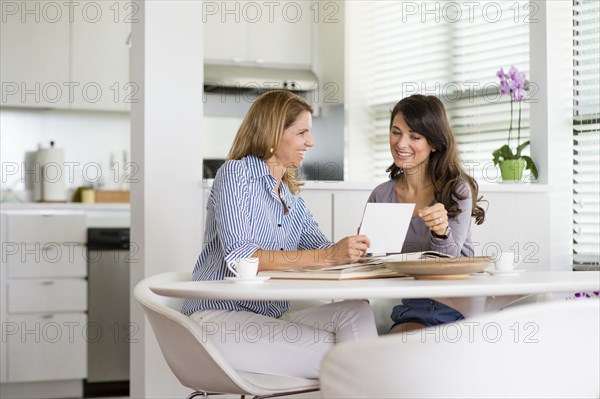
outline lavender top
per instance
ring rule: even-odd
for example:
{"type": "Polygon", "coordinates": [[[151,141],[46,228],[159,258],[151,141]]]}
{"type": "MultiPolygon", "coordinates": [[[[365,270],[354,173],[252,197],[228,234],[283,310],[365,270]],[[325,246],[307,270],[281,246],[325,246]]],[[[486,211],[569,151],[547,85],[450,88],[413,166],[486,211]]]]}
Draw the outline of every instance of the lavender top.
{"type": "MultiPolygon", "coordinates": [[[[402,253],[426,251],[427,250],[433,250],[456,256],[474,256],[473,244],[471,241],[471,227],[472,195],[466,182],[460,189],[461,194],[469,192],[468,198],[462,200],[456,199],[461,211],[459,215],[454,218],[449,219],[450,230],[447,239],[439,239],[433,236],[429,230],[418,216],[413,216],[402,249],[402,253]]],[[[397,197],[395,192],[396,180],[394,179],[378,185],[372,192],[367,202],[382,203],[398,203],[397,197]]],[[[434,199],[430,206],[438,202],[434,199]]]]}

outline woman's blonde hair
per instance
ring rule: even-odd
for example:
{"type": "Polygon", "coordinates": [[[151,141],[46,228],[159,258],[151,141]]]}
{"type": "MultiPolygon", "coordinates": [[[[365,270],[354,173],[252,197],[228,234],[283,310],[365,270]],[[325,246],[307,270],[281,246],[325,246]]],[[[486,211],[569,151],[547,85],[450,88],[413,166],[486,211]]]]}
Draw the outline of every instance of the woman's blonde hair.
{"type": "MultiPolygon", "coordinates": [[[[312,107],[302,98],[288,91],[280,90],[274,90],[263,94],[256,99],[246,115],[237,133],[228,155],[228,159],[238,160],[246,156],[252,155],[264,160],[270,158],[277,149],[282,137],[284,130],[291,126],[301,113],[306,111],[313,113],[312,107]]],[[[295,169],[287,168],[282,180],[288,187],[292,193],[298,193],[302,184],[298,180],[295,169]]]]}

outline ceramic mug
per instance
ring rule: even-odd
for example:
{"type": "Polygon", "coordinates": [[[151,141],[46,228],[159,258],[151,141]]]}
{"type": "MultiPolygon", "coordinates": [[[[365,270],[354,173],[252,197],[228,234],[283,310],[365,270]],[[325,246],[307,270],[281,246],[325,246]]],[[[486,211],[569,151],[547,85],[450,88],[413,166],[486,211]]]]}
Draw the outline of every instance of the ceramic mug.
{"type": "Polygon", "coordinates": [[[236,277],[246,279],[251,278],[255,278],[258,272],[259,258],[244,258],[240,259],[235,259],[235,270],[228,262],[227,266],[229,269],[236,277]]]}
{"type": "Polygon", "coordinates": [[[495,262],[495,269],[498,271],[508,271],[512,270],[521,263],[521,257],[518,255],[516,255],[512,252],[501,252],[495,262]]]}

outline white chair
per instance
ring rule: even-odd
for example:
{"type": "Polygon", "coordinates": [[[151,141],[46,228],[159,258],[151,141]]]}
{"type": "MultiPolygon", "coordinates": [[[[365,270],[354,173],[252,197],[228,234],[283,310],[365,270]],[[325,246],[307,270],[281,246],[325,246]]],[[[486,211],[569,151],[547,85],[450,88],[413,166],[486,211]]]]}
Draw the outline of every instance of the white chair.
{"type": "Polygon", "coordinates": [[[134,297],[142,306],[149,320],[164,357],[173,373],[183,385],[195,391],[188,398],[213,394],[232,394],[251,395],[255,398],[280,396],[319,390],[318,380],[252,373],[234,370],[211,343],[202,338],[201,327],[190,318],[180,312],[183,300],[160,296],[152,292],[149,287],[157,284],[184,281],[191,281],[192,277],[190,272],[172,272],[157,275],[144,279],[135,286],[134,297]]]}
{"type": "Polygon", "coordinates": [[[321,364],[321,394],[323,398],[486,398],[534,397],[543,398],[600,398],[600,300],[572,300],[525,305],[451,324],[420,330],[413,333],[397,334],[375,339],[338,344],[328,353],[321,364]]]}

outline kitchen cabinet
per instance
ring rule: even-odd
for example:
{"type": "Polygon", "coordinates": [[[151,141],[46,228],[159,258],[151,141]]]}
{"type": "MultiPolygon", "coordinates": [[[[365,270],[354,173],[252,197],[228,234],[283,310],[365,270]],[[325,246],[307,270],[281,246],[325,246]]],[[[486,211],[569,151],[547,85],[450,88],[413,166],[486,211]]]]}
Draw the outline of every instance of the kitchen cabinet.
{"type": "Polygon", "coordinates": [[[304,199],[308,209],[313,215],[314,220],[318,223],[319,227],[328,239],[332,241],[333,233],[333,196],[331,192],[319,190],[303,190],[301,193],[302,198],[304,199]]]}
{"type": "Polygon", "coordinates": [[[86,375],[86,342],[83,334],[87,319],[85,313],[54,313],[52,314],[17,315],[9,316],[8,321],[10,327],[16,327],[20,330],[19,334],[9,335],[7,339],[8,351],[8,370],[9,382],[54,381],[77,379],[84,379],[86,375]],[[27,332],[26,336],[23,331],[27,332]]]}
{"type": "Polygon", "coordinates": [[[99,13],[97,17],[91,18],[82,13],[75,13],[76,18],[71,26],[71,80],[79,84],[71,108],[78,109],[120,111],[128,111],[132,101],[135,101],[138,89],[135,84],[129,82],[129,49],[127,42],[130,30],[130,23],[136,20],[136,10],[134,2],[98,2],[82,1],[81,6],[82,10],[89,4],[93,3],[95,12],[99,13]]]}
{"type": "Polygon", "coordinates": [[[1,26],[1,51],[0,66],[3,96],[1,102],[2,106],[113,111],[127,111],[137,92],[135,85],[128,82],[129,59],[127,42],[130,24],[136,17],[134,3],[127,2],[67,1],[12,2],[2,0],[3,20],[1,26]]]}
{"type": "Polygon", "coordinates": [[[87,360],[86,341],[88,337],[87,314],[87,274],[85,245],[86,237],[86,217],[84,212],[26,213],[19,212],[2,214],[2,299],[3,345],[1,354],[2,374],[2,383],[21,383],[50,381],[83,380],[87,373],[87,360]]]}
{"type": "Polygon", "coordinates": [[[310,9],[311,3],[290,1],[276,2],[244,2],[206,3],[204,7],[204,62],[218,64],[238,64],[280,66],[291,66],[305,68],[312,67],[313,15],[310,9]]]}
{"type": "Polygon", "coordinates": [[[372,190],[370,189],[355,189],[355,190],[333,191],[333,218],[334,222],[332,235],[335,242],[347,236],[356,235],[361,222],[366,202],[372,190]]]}
{"type": "Polygon", "coordinates": [[[357,234],[357,229],[360,225],[365,205],[372,189],[350,189],[346,190],[324,189],[312,189],[308,188],[302,190],[301,194],[321,229],[330,240],[336,242],[345,237],[357,234]]]}
{"type": "Polygon", "coordinates": [[[70,26],[68,18],[58,17],[57,7],[47,7],[49,2],[16,2],[1,0],[0,5],[3,12],[3,20],[0,26],[0,77],[2,84],[2,106],[44,108],[48,107],[61,108],[69,108],[68,96],[64,95],[65,88],[64,83],[69,81],[70,44],[70,26]],[[27,6],[32,12],[24,13],[27,6]]]}

